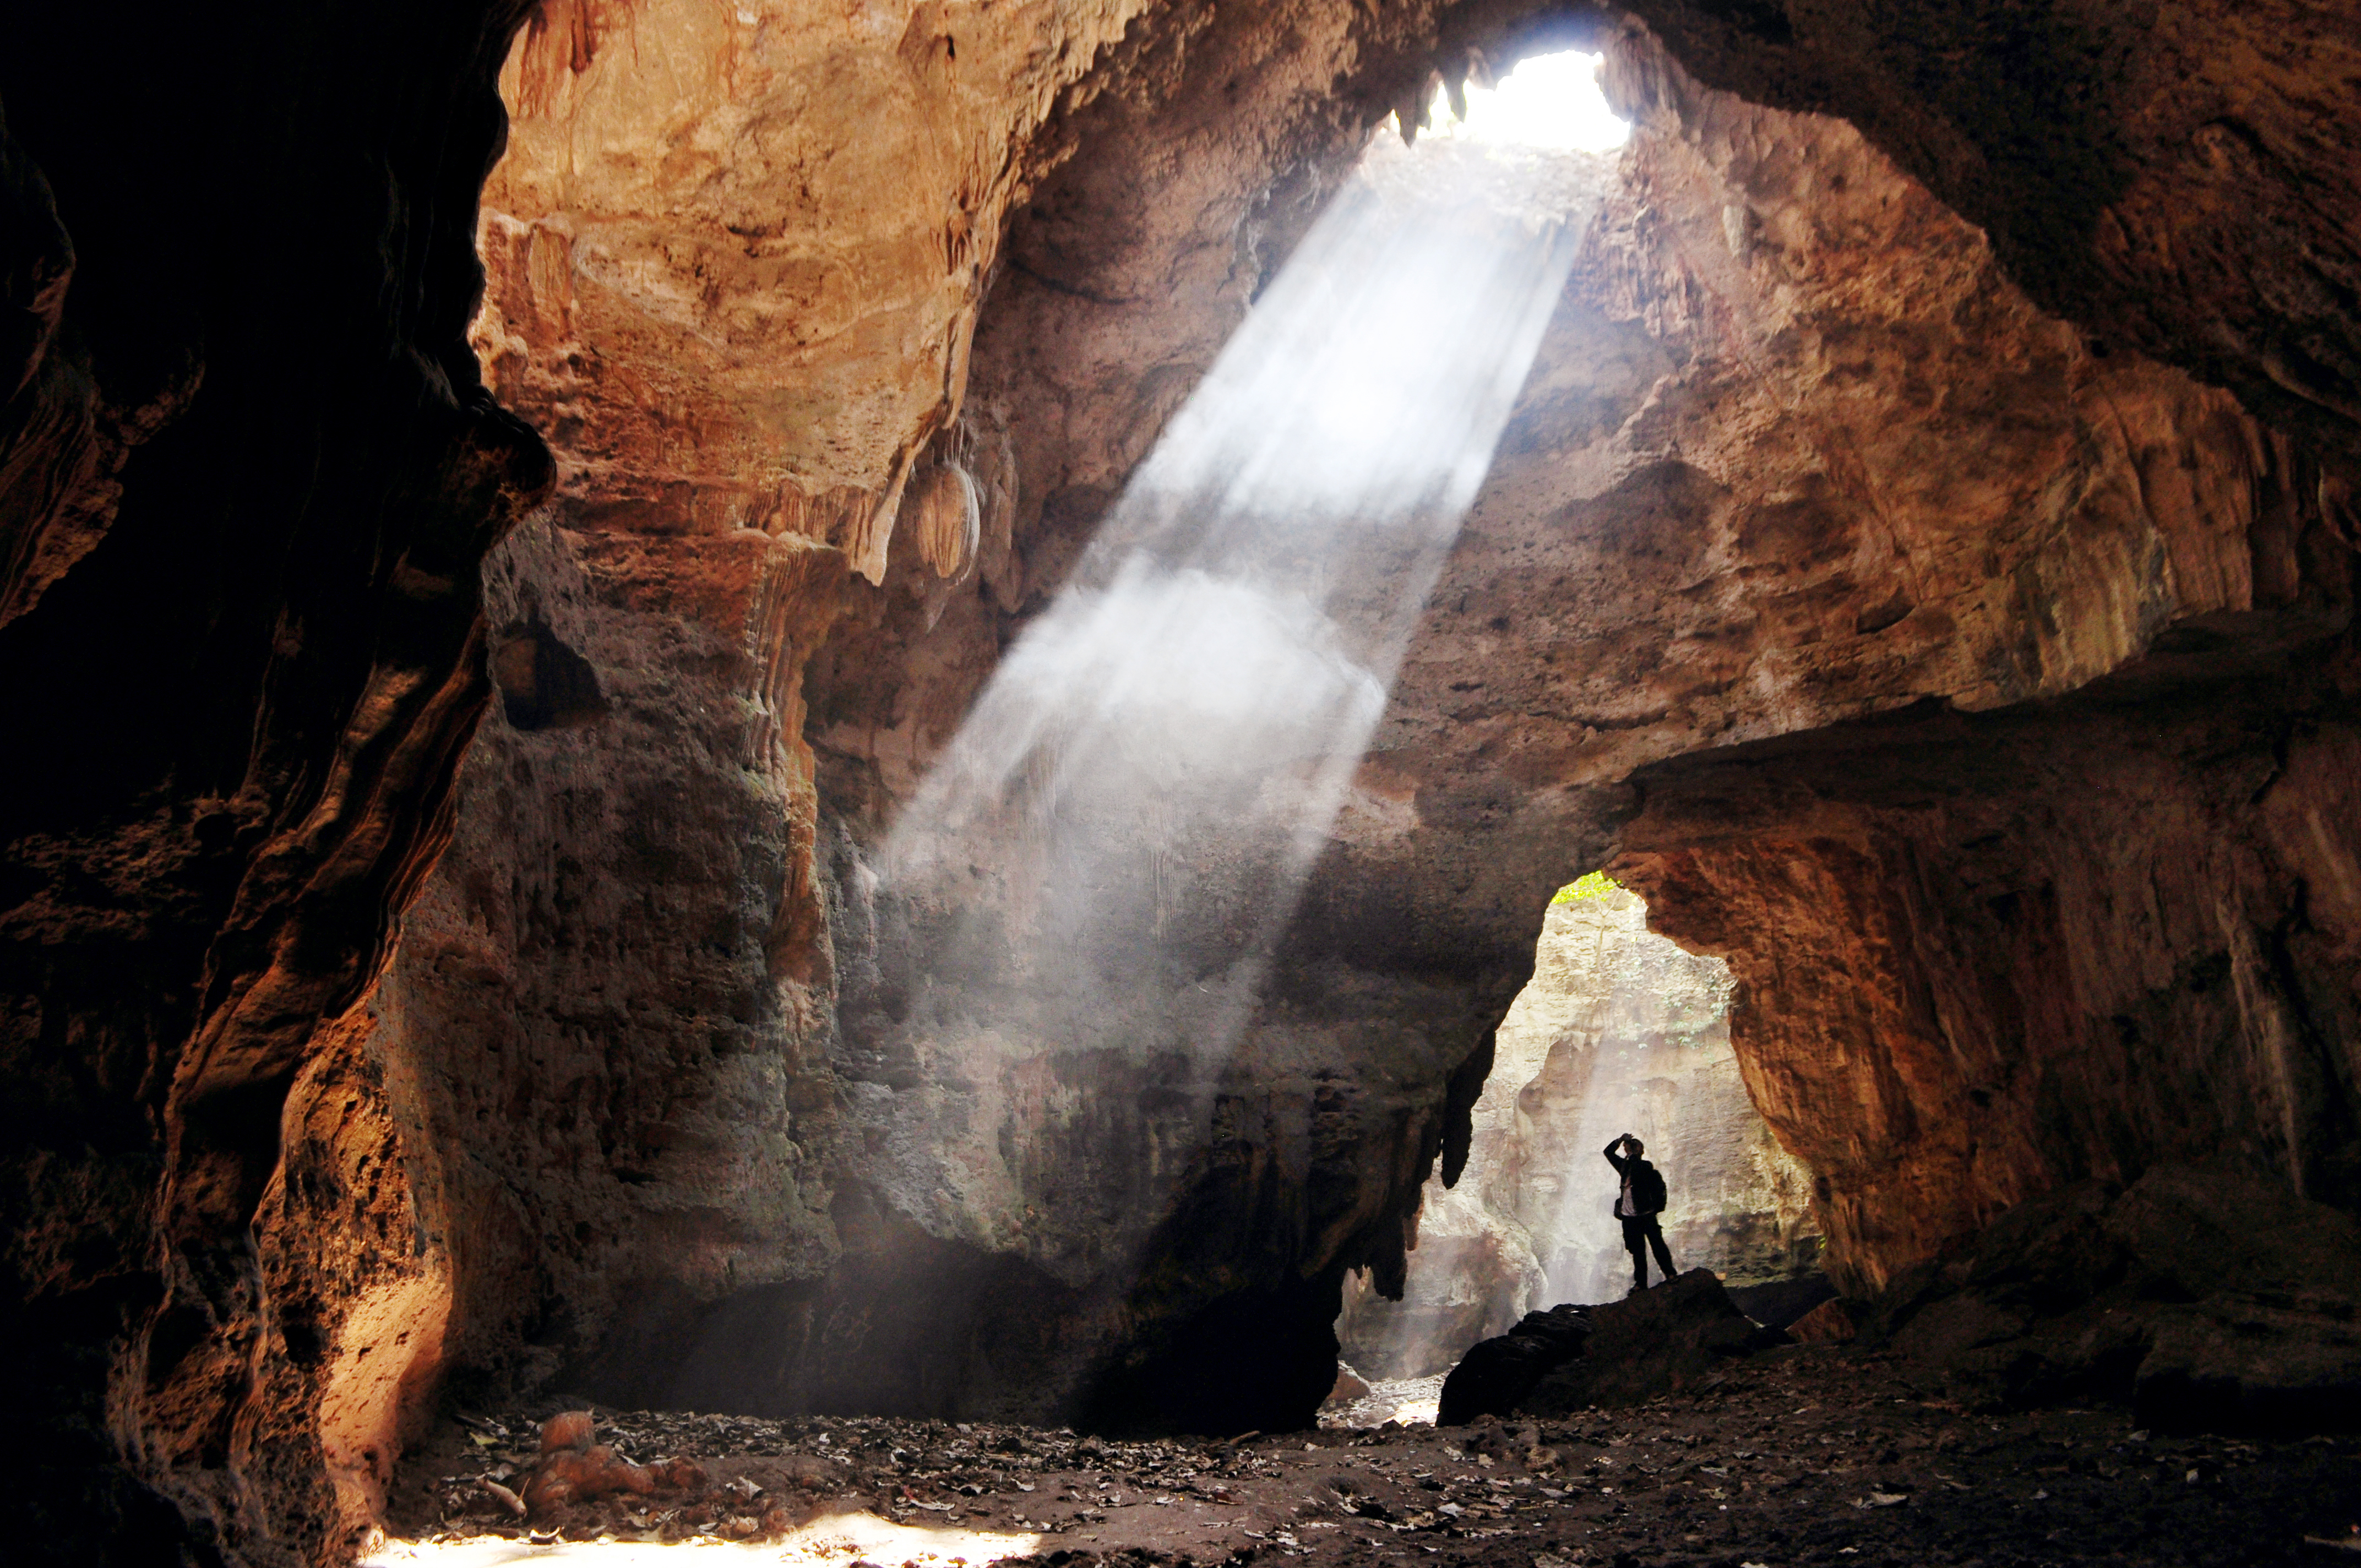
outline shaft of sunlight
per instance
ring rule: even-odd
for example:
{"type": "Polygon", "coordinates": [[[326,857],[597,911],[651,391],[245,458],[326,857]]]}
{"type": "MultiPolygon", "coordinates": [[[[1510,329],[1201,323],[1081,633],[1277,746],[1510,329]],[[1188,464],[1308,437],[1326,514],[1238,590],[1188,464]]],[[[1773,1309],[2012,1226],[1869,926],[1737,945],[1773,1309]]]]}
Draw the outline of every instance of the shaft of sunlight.
{"type": "Polygon", "coordinates": [[[1422,606],[1485,474],[1609,175],[1597,155],[1454,145],[1411,148],[1380,136],[1262,295],[1115,504],[1067,586],[1017,639],[853,889],[886,955],[854,1042],[879,1068],[851,1110],[890,1167],[883,1183],[928,1233],[1020,1253],[1070,1284],[1105,1278],[1204,1143],[1217,1080],[1250,1026],[1272,952],[1372,734],[1422,606]],[[1120,1053],[1137,1080],[1126,1165],[1094,1178],[1106,1200],[1099,1223],[1053,1222],[1027,1127],[1060,1124],[1097,1071],[1075,1065],[1082,1052],[1120,1053]],[[956,1147],[914,1140],[906,1130],[919,1114],[971,1130],[956,1147]]]}
{"type": "Polygon", "coordinates": [[[1030,978],[1093,1014],[1097,980],[1132,981],[1166,936],[1194,935],[1187,956],[1207,1010],[1188,1031],[1202,1048],[1212,1016],[1241,1003],[1271,923],[1284,916],[1380,712],[1411,625],[1478,485],[1565,279],[1576,233],[1564,223],[1532,226],[1466,206],[1456,189],[1359,181],[1335,199],[1138,471],[1071,583],[1014,647],[891,837],[881,867],[887,890],[923,902],[970,898],[979,842],[1012,827],[1036,846],[1034,886],[1022,891],[1038,938],[1019,944],[1030,978]],[[1077,973],[1078,953],[1127,946],[1110,974],[1077,973]],[[1148,874],[1158,861],[1214,872],[1180,888],[1148,874]]]}

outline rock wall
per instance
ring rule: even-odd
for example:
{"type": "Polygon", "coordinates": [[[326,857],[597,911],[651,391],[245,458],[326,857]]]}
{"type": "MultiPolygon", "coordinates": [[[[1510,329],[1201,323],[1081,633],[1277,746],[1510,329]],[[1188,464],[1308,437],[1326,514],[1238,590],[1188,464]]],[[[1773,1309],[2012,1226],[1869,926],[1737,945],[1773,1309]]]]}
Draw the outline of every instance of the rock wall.
{"type": "Polygon", "coordinates": [[[2011,276],[2047,311],[2079,323],[2101,347],[2146,354],[2233,391],[2248,410],[2353,477],[2361,417],[2351,392],[2361,374],[2361,336],[2348,302],[2361,276],[2361,232],[2351,222],[2361,178],[2348,156],[2361,36],[2297,0],[2206,8],[2091,7],[2042,2],[2012,13],[2006,25],[1969,0],[1914,0],[1869,14],[1838,4],[1701,5],[1689,0],[1642,0],[1631,6],[1699,79],[1757,102],[1842,117],[1988,236],[2011,276]]]}
{"type": "Polygon", "coordinates": [[[1911,711],[1801,741],[1671,765],[1647,781],[1647,808],[1627,831],[1625,871],[1653,893],[1657,924],[1691,945],[1725,953],[1753,1004],[1734,1028],[1754,1102],[1817,1177],[1834,1260],[1858,1294],[1980,1228],[2005,1207],[2086,1177],[2129,1182],[2151,1166],[2219,1157],[2324,1202],[2356,1204],[2354,1132],[2361,1101],[2355,1042],[2357,861],[2339,830],[2356,790],[2355,659],[2349,634],[2310,651],[2307,670],[2237,679],[2233,640],[2180,658],[2180,679],[2122,677],[2070,700],[1990,717],[1911,711]]]}
{"type": "Polygon", "coordinates": [[[494,79],[522,6],[454,2],[387,13],[265,5],[227,16],[167,6],[10,5],[0,28],[0,1376],[11,1417],[0,1450],[20,1489],[11,1562],[289,1562],[348,1554],[354,1540],[328,1478],[340,1433],[390,1433],[412,1387],[362,1389],[328,1348],[345,1317],[401,1316],[401,1265],[372,1256],[372,1237],[402,1230],[401,1161],[374,1129],[340,1133],[337,1108],[375,1090],[323,1060],[316,1028],[368,990],[449,830],[450,783],[486,697],[478,576],[485,554],[552,482],[541,440],[486,396],[464,337],[481,279],[471,244],[475,195],[504,133],[494,79]],[[326,1216],[303,1302],[258,1239],[291,1188],[326,1216]],[[291,1125],[282,1114],[299,1080],[321,1098],[291,1125]]]}
{"type": "Polygon", "coordinates": [[[1389,1302],[1361,1278],[1349,1287],[1337,1330],[1344,1359],[1367,1377],[1422,1377],[1447,1370],[1470,1345],[1554,1303],[1615,1300],[1631,1288],[1630,1262],[1609,1209],[1618,1183],[1599,1151],[1623,1133],[1638,1135],[1667,1182],[1670,1201],[1661,1223],[1678,1268],[1708,1267],[1734,1285],[1781,1279],[1816,1266],[1819,1246],[1810,1173],[1782,1149],[1751,1103],[1730,1042],[1731,975],[1720,960],[1695,956],[1649,930],[1645,905],[1623,891],[1551,905],[1536,948],[1533,975],[1497,1029],[1492,1069],[1475,1107],[1469,1159],[1456,1185],[1427,1181],[1402,1299],[1389,1302]]]}

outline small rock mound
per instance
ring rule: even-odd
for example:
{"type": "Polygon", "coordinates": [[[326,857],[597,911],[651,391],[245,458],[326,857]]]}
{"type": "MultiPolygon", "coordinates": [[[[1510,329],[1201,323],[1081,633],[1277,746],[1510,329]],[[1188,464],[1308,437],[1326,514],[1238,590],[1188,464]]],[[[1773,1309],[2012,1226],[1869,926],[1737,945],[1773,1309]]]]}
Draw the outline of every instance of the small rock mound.
{"type": "Polygon", "coordinates": [[[1548,1372],[1581,1355],[1592,1331],[1590,1309],[1568,1304],[1529,1314],[1506,1334],[1485,1340],[1471,1348],[1444,1381],[1436,1419],[1438,1426],[1463,1426],[1481,1415],[1509,1415],[1548,1372]]]}
{"type": "Polygon", "coordinates": [[[1638,1402],[1695,1385],[1725,1360],[1787,1339],[1741,1312],[1712,1271],[1699,1267],[1618,1302],[1594,1307],[1565,1305],[1529,1315],[1507,1334],[1477,1343],[1444,1381],[1436,1424],[1463,1425],[1483,1415],[1559,1415],[1590,1407],[1638,1402]]]}
{"type": "Polygon", "coordinates": [[[1767,1332],[1740,1310],[1712,1271],[1698,1267],[1620,1301],[1592,1309],[1593,1333],[1585,1355],[1560,1366],[1538,1381],[1520,1409],[1531,1415],[1556,1416],[1598,1406],[1633,1404],[1697,1386],[1730,1359],[1785,1338],[1767,1332]]]}

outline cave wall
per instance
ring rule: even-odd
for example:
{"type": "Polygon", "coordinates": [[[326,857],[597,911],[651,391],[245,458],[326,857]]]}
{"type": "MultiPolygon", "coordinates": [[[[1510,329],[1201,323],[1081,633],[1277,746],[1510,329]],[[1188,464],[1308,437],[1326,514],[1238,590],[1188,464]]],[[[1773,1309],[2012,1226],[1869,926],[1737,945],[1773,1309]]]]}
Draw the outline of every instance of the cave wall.
{"type": "Polygon", "coordinates": [[[1698,80],[1759,103],[1843,118],[1988,237],[2011,276],[2045,311],[2075,322],[2103,347],[2131,349],[2230,390],[2261,420],[2334,464],[2348,484],[2361,455],[2361,333],[2351,304],[2361,283],[2361,232],[2352,221],[2361,182],[2349,150],[2361,72],[2361,38],[2345,12],[2290,0],[2240,6],[2092,5],[2052,0],[2001,10],[1968,0],[1917,0],[1869,12],[1838,0],[1642,0],[1632,6],[1698,80]]]}
{"type": "Polygon", "coordinates": [[[1803,741],[1675,763],[1646,775],[1647,806],[1624,839],[1628,871],[1664,900],[1656,924],[1699,949],[1725,952],[1754,1004],[1735,1024],[1751,1091],[1781,1138],[1814,1168],[1839,1269],[1857,1294],[1974,1232],[2009,1205],[2087,1178],[2129,1183],[2153,1165],[2221,1160],[2339,1208],[2356,1205],[2356,858],[2347,832],[2357,782],[2350,634],[2308,651],[2304,669],[2239,678],[2233,647],[2181,655],[2179,674],[2126,692],[2131,674],[2075,698],[1990,718],[1913,713],[1803,741]]]}
{"type": "Polygon", "coordinates": [[[476,192],[504,133],[493,79],[521,7],[462,2],[383,14],[266,5],[235,15],[27,3],[0,14],[0,728],[9,758],[0,797],[0,1386],[12,1413],[0,1449],[21,1491],[8,1551],[16,1562],[288,1562],[347,1553],[355,1538],[328,1481],[320,1332],[372,1286],[363,1237],[395,1190],[368,1179],[355,1206],[337,1205],[312,1325],[283,1317],[253,1227],[277,1201],[284,1103],[315,1057],[314,1028],[366,992],[449,828],[449,784],[484,700],[478,572],[485,553],[552,481],[540,439],[485,395],[464,336],[481,278],[471,243],[476,192]]]}

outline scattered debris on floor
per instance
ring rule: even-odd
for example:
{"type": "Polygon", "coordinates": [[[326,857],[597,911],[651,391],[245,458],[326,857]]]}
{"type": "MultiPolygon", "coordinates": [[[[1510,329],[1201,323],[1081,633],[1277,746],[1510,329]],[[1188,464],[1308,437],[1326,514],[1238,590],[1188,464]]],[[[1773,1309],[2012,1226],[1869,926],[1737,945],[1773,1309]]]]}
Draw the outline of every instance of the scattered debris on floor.
{"type": "MultiPolygon", "coordinates": [[[[1032,1428],[862,1418],[787,1420],[598,1410],[588,1434],[576,1422],[551,1429],[525,1413],[470,1417],[446,1425],[405,1464],[390,1521],[400,1537],[369,1561],[462,1568],[553,1554],[636,1565],[657,1542],[734,1543],[769,1562],[895,1564],[1233,1564],[1298,1556],[1375,1567],[1383,1560],[1556,1568],[1708,1568],[1955,1564],[1999,1568],[2081,1563],[2200,1565],[2335,1563],[2361,1523],[2361,1438],[2180,1438],[2136,1429],[2121,1409],[1982,1412],[1942,1398],[1939,1383],[1887,1353],[1802,1345],[1734,1360],[1694,1388],[1634,1407],[1444,1429],[1399,1423],[1235,1438],[1120,1441],[1032,1428]],[[631,1466],[647,1481],[535,1490],[535,1476],[594,1465],[609,1480],[631,1466]]],[[[1353,1409],[1400,1400],[1401,1387],[1378,1384],[1353,1409]]]]}

